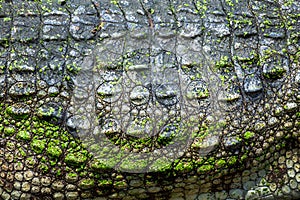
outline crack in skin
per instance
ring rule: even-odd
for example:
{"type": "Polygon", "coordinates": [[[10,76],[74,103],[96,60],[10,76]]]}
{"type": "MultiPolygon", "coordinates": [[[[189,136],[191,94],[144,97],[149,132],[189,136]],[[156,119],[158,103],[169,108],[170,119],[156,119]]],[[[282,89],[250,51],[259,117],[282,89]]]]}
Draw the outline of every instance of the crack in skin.
{"type": "Polygon", "coordinates": [[[198,1],[194,0],[157,2],[150,0],[116,1],[105,0],[65,1],[0,1],[0,95],[1,99],[0,134],[0,199],[91,199],[99,197],[106,199],[271,199],[298,199],[300,182],[299,171],[299,76],[299,16],[300,4],[296,1],[220,0],[198,1]],[[184,137],[183,148],[173,145],[178,134],[184,137]],[[94,132],[84,127],[96,123],[101,124],[94,132]],[[146,131],[151,137],[143,137],[146,131]],[[157,153],[154,157],[148,154],[157,153]]]}

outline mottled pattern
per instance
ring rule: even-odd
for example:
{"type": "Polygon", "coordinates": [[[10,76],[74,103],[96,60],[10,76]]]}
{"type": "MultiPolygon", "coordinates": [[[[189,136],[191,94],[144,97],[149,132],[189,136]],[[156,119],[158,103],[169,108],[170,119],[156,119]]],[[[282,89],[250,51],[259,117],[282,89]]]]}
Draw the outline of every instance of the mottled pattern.
{"type": "MultiPolygon", "coordinates": [[[[177,199],[300,199],[300,158],[299,141],[300,113],[299,109],[300,59],[300,3],[296,0],[170,0],[164,1],[148,0],[114,1],[106,0],[88,0],[26,1],[0,0],[0,199],[177,199]],[[186,147],[175,151],[176,156],[164,168],[159,162],[132,162],[131,153],[141,154],[171,147],[178,134],[188,133],[186,147]],[[77,111],[89,112],[90,101],[100,126],[100,134],[79,132],[77,111]],[[148,130],[151,137],[144,138],[140,134],[148,130]],[[117,150],[107,147],[108,143],[117,146],[117,150]]],[[[169,156],[170,152],[162,152],[157,157],[169,156]]]]}

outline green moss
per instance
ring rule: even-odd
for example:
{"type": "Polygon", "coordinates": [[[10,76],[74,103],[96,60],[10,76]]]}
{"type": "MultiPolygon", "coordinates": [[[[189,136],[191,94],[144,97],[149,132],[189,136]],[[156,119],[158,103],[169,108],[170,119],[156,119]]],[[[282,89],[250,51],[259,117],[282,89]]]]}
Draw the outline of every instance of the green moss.
{"type": "Polygon", "coordinates": [[[33,168],[35,166],[36,162],[37,161],[33,158],[35,157],[30,157],[26,158],[26,161],[25,161],[27,165],[29,168],[33,168]]]}
{"type": "Polygon", "coordinates": [[[25,127],[29,127],[30,129],[30,121],[28,120],[24,121],[23,122],[25,127]]]}
{"type": "Polygon", "coordinates": [[[48,155],[53,158],[58,158],[62,155],[62,151],[60,147],[56,144],[54,142],[50,142],[48,145],[47,150],[46,149],[47,155],[48,155]]]}
{"type": "Polygon", "coordinates": [[[12,20],[10,17],[7,17],[3,18],[3,20],[4,22],[8,22],[12,20]]]}
{"type": "Polygon", "coordinates": [[[113,186],[118,189],[124,189],[128,187],[128,184],[124,181],[118,181],[114,182],[113,186]]]}
{"type": "Polygon", "coordinates": [[[92,179],[84,179],[79,182],[79,187],[83,189],[89,189],[94,187],[95,185],[95,181],[92,179]]]}
{"type": "Polygon", "coordinates": [[[203,165],[199,167],[197,171],[199,172],[197,173],[203,174],[201,173],[205,173],[210,171],[215,167],[212,165],[203,165]]]}
{"type": "Polygon", "coordinates": [[[33,139],[31,143],[31,148],[32,148],[34,152],[38,153],[42,153],[45,148],[46,142],[46,140],[44,139],[33,139]]]}
{"type": "Polygon", "coordinates": [[[69,148],[74,149],[77,147],[78,147],[78,143],[74,141],[70,141],[69,146],[69,148]]]}
{"type": "Polygon", "coordinates": [[[67,180],[71,180],[73,182],[77,180],[78,178],[78,174],[73,172],[68,173],[66,174],[66,178],[67,180]]]}
{"type": "Polygon", "coordinates": [[[110,187],[113,183],[112,180],[99,180],[98,183],[98,187],[102,188],[106,188],[110,187]]]}
{"type": "Polygon", "coordinates": [[[54,135],[52,130],[46,130],[45,132],[45,136],[48,138],[55,137],[53,138],[58,138],[54,136],[57,136],[55,135],[54,135]]]}
{"type": "Polygon", "coordinates": [[[57,169],[55,175],[57,176],[61,176],[62,174],[62,173],[61,169],[57,169]]]}
{"type": "Polygon", "coordinates": [[[91,164],[91,168],[97,171],[109,170],[110,168],[104,164],[100,161],[96,160],[94,160],[91,164]]]}
{"type": "Polygon", "coordinates": [[[8,136],[11,136],[16,132],[14,128],[12,127],[5,127],[4,130],[4,134],[8,136]]]}
{"type": "Polygon", "coordinates": [[[263,73],[263,76],[269,79],[274,79],[281,78],[286,71],[283,67],[279,66],[276,66],[267,73],[263,73]]]}
{"type": "Polygon", "coordinates": [[[181,172],[187,172],[192,170],[193,168],[193,163],[189,161],[186,161],[180,160],[174,168],[174,170],[181,172]]]}
{"type": "Polygon", "coordinates": [[[190,92],[187,93],[187,97],[190,99],[192,99],[196,97],[197,99],[201,99],[209,97],[210,94],[207,88],[205,88],[203,92],[203,90],[201,90],[190,92]]]}
{"type": "Polygon", "coordinates": [[[39,135],[44,135],[45,131],[45,129],[43,128],[39,128],[38,127],[37,132],[39,135]]]}
{"type": "Polygon", "coordinates": [[[11,121],[7,120],[9,119],[4,119],[3,122],[3,124],[8,126],[8,125],[12,124],[11,121]]]}
{"type": "Polygon", "coordinates": [[[42,164],[38,165],[38,169],[45,173],[49,172],[49,168],[47,164],[41,163],[42,164]]]}
{"type": "Polygon", "coordinates": [[[248,131],[244,133],[244,137],[247,141],[248,140],[254,137],[255,135],[255,133],[250,131],[248,131]]]}
{"type": "Polygon", "coordinates": [[[228,163],[229,165],[233,165],[237,163],[238,159],[237,156],[233,156],[229,158],[228,163]]]}
{"type": "Polygon", "coordinates": [[[246,154],[245,152],[243,156],[242,154],[241,161],[242,161],[246,160],[248,157],[248,152],[246,152],[246,154]]]}
{"type": "Polygon", "coordinates": [[[66,67],[66,69],[70,72],[74,74],[78,74],[80,72],[81,68],[81,67],[76,65],[76,63],[71,63],[73,64],[68,64],[66,67]]]}
{"type": "Polygon", "coordinates": [[[210,164],[214,164],[216,161],[217,160],[213,157],[210,157],[205,161],[210,164]]]}
{"type": "Polygon", "coordinates": [[[120,168],[127,171],[127,170],[132,171],[139,170],[137,171],[142,170],[147,168],[149,163],[148,160],[149,159],[141,159],[138,155],[135,159],[134,156],[132,156],[129,158],[122,159],[120,166],[120,168]]]}
{"type": "Polygon", "coordinates": [[[171,168],[171,164],[173,163],[169,163],[171,162],[166,158],[161,158],[159,159],[158,159],[151,163],[150,167],[149,165],[149,170],[154,171],[158,171],[163,172],[171,168]]]}
{"type": "Polygon", "coordinates": [[[19,122],[16,122],[15,126],[16,124],[16,127],[20,128],[22,126],[22,122],[21,121],[17,121],[19,122]]]}
{"type": "Polygon", "coordinates": [[[119,3],[119,1],[117,0],[111,0],[110,3],[112,3],[114,5],[118,5],[119,3]]]}
{"type": "Polygon", "coordinates": [[[24,157],[27,155],[25,151],[21,148],[18,149],[20,154],[24,157]]]}
{"type": "Polygon", "coordinates": [[[24,130],[22,130],[18,132],[16,136],[18,139],[23,139],[21,140],[29,141],[31,139],[31,135],[28,131],[24,130]]]}
{"type": "Polygon", "coordinates": [[[48,158],[46,156],[42,156],[40,160],[40,162],[45,163],[49,162],[48,161],[48,158]]]}
{"type": "Polygon", "coordinates": [[[207,0],[204,0],[200,1],[196,1],[195,4],[197,11],[197,13],[199,13],[202,19],[203,18],[205,17],[205,14],[208,9],[208,5],[207,0]]]}
{"type": "MultiPolygon", "coordinates": [[[[235,0],[226,0],[225,0],[226,4],[227,4],[232,7],[235,5],[233,1],[235,0]]],[[[234,1],[238,2],[237,1],[237,0],[234,1]]]]}
{"type": "Polygon", "coordinates": [[[226,166],[226,161],[222,159],[216,161],[216,166],[218,167],[222,167],[226,166]]]}
{"type": "Polygon", "coordinates": [[[53,159],[53,157],[51,161],[50,159],[49,162],[50,166],[55,166],[57,163],[57,159],[53,159]]]}
{"type": "Polygon", "coordinates": [[[83,165],[87,160],[88,157],[80,152],[71,152],[73,153],[68,153],[65,158],[66,165],[67,164],[71,166],[79,167],[83,165]]]}
{"type": "Polygon", "coordinates": [[[217,61],[215,65],[218,69],[232,67],[233,65],[228,56],[222,56],[220,60],[218,62],[217,61]]]}
{"type": "Polygon", "coordinates": [[[11,150],[11,151],[15,149],[15,143],[8,141],[6,144],[6,148],[9,150],[11,150]]]}
{"type": "Polygon", "coordinates": [[[13,118],[17,120],[26,119],[31,115],[28,113],[17,114],[13,112],[13,108],[12,106],[8,106],[6,109],[6,113],[13,118]]]}

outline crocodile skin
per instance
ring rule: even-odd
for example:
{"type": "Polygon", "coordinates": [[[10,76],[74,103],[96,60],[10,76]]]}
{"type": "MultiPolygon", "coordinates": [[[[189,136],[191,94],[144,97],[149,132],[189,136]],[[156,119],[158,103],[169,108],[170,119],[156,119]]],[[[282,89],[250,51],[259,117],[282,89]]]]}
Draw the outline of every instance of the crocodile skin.
{"type": "Polygon", "coordinates": [[[0,191],[0,199],[204,199],[300,199],[299,99],[300,69],[299,63],[300,47],[300,3],[296,0],[170,0],[166,1],[146,0],[121,1],[117,0],[70,0],[42,1],[0,0],[0,191]]]}

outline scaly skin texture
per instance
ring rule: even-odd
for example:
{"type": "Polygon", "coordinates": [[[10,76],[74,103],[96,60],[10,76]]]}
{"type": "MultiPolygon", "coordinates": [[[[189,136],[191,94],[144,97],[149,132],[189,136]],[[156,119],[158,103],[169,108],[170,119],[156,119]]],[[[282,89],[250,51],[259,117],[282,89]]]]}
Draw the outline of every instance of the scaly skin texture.
{"type": "MultiPolygon", "coordinates": [[[[300,2],[291,0],[229,0],[141,1],[80,0],[68,1],[0,1],[0,95],[1,99],[0,132],[0,199],[300,199],[299,125],[300,73],[299,59],[300,2]],[[166,165],[158,163],[127,162],[130,154],[118,154],[97,141],[98,136],[80,135],[79,127],[71,123],[77,108],[87,107],[86,102],[81,105],[74,99],[76,88],[82,84],[78,79],[83,76],[88,68],[94,68],[95,87],[84,87],[84,94],[93,94],[96,116],[103,134],[121,152],[151,152],[171,144],[175,137],[171,130],[178,130],[175,124],[187,124],[184,129],[190,136],[183,154],[166,165]],[[107,122],[116,110],[120,114],[118,120],[126,119],[127,115],[137,119],[149,113],[149,108],[152,114],[149,120],[159,127],[168,127],[149,139],[132,137],[125,129],[114,131],[107,122]],[[154,74],[149,81],[137,82],[141,69],[146,67],[154,74]],[[115,77],[124,88],[117,91],[108,79],[115,77]],[[113,157],[104,161],[101,156],[104,151],[113,157]],[[127,103],[129,108],[129,115],[122,112],[127,103]],[[164,90],[166,83],[173,86],[164,90]],[[184,81],[180,85],[175,77],[184,81]],[[183,91],[180,97],[177,91],[183,91]],[[126,94],[130,100],[126,102],[126,94]]],[[[134,121],[130,118],[122,124],[134,121]]]]}

